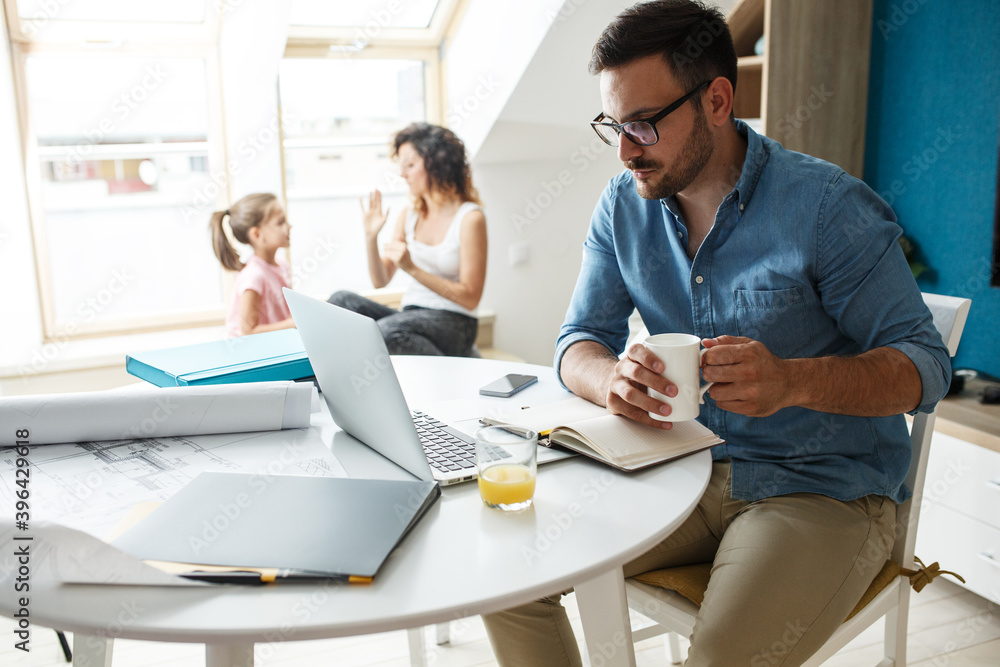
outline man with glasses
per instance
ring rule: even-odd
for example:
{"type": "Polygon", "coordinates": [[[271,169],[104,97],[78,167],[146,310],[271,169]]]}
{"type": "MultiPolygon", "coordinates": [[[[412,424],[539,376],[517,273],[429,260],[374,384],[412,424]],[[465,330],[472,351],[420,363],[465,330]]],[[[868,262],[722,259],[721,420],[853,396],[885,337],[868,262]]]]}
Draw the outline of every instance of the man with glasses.
{"type": "MultiPolygon", "coordinates": [[[[594,48],[589,71],[599,74],[603,109],[591,125],[605,142],[616,147],[626,170],[608,184],[591,219],[580,276],[556,347],[555,368],[566,388],[616,413],[658,429],[672,426],[648,417],[650,410],[669,416],[669,406],[648,396],[647,388],[674,397],[678,388],[662,377],[663,364],[640,344],[625,350],[629,315],[637,308],[650,332],[684,332],[705,340],[703,379],[715,383],[698,419],[727,441],[713,450],[713,475],[697,509],[673,535],[623,569],[626,576],[687,564],[713,562],[711,578],[691,639],[688,666],[798,665],[815,652],[847,617],[892,551],[896,505],[910,494],[903,484],[911,453],[903,412],[931,410],[950,384],[950,360],[896,240],[901,233],[891,209],[861,182],[831,164],[787,150],[732,117],[737,68],[732,39],[720,11],[688,0],[658,0],[630,7],[606,28],[594,48]]],[[[501,665],[580,665],[580,655],[558,596],[483,618],[501,665]]]]}

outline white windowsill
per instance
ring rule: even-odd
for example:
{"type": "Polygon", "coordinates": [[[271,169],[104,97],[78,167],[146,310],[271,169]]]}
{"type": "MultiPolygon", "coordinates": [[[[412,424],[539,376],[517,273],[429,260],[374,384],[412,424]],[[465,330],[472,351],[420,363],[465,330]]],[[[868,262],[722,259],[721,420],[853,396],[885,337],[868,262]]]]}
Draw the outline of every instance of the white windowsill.
{"type": "Polygon", "coordinates": [[[24,362],[0,366],[0,379],[11,379],[25,376],[119,366],[124,367],[125,355],[142,351],[194,344],[225,338],[225,327],[221,325],[93,338],[71,339],[47,343],[37,350],[24,362]]]}

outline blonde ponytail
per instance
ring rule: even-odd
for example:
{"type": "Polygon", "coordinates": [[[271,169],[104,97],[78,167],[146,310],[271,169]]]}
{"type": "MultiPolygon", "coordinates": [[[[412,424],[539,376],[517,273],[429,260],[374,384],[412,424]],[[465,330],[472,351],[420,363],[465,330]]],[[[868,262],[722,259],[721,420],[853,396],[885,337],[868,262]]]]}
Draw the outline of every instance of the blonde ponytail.
{"type": "Polygon", "coordinates": [[[277,197],[269,193],[253,193],[242,198],[225,211],[218,211],[212,214],[209,225],[212,236],[213,248],[215,255],[226,269],[239,272],[245,265],[240,261],[238,252],[231,244],[223,226],[224,218],[229,217],[229,226],[235,239],[240,243],[249,244],[248,232],[251,228],[260,226],[267,219],[272,207],[277,201],[277,197]]]}
{"type": "Polygon", "coordinates": [[[223,227],[223,220],[229,213],[228,209],[227,211],[217,211],[212,214],[210,221],[210,227],[212,235],[213,248],[215,255],[226,269],[233,271],[239,271],[244,268],[244,264],[240,261],[238,253],[229,240],[223,227]]]}

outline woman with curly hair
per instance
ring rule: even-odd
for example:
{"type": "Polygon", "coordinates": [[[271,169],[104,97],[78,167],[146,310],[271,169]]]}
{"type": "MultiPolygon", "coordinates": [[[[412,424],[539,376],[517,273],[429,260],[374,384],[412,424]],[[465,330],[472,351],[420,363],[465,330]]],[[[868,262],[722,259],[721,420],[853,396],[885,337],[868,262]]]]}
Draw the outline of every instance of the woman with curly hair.
{"type": "Polygon", "coordinates": [[[335,292],[329,302],[377,320],[391,354],[470,356],[479,326],[475,312],[484,288],[487,256],[486,223],[475,188],[462,141],[449,129],[424,123],[414,123],[393,137],[393,158],[399,161],[401,174],[414,199],[398,218],[391,242],[380,250],[377,239],[389,213],[382,213],[381,192],[374,190],[362,206],[369,270],[374,287],[384,287],[400,269],[413,279],[403,295],[401,311],[393,309],[347,291],[335,292]]]}

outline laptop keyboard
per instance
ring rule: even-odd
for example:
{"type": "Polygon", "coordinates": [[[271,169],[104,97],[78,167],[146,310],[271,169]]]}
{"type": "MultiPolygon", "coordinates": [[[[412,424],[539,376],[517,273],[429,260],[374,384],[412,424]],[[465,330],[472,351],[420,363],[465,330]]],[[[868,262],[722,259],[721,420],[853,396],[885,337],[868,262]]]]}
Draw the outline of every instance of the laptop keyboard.
{"type": "Polygon", "coordinates": [[[475,468],[475,441],[468,436],[421,412],[412,411],[413,421],[431,467],[443,472],[447,472],[475,468]]]}

